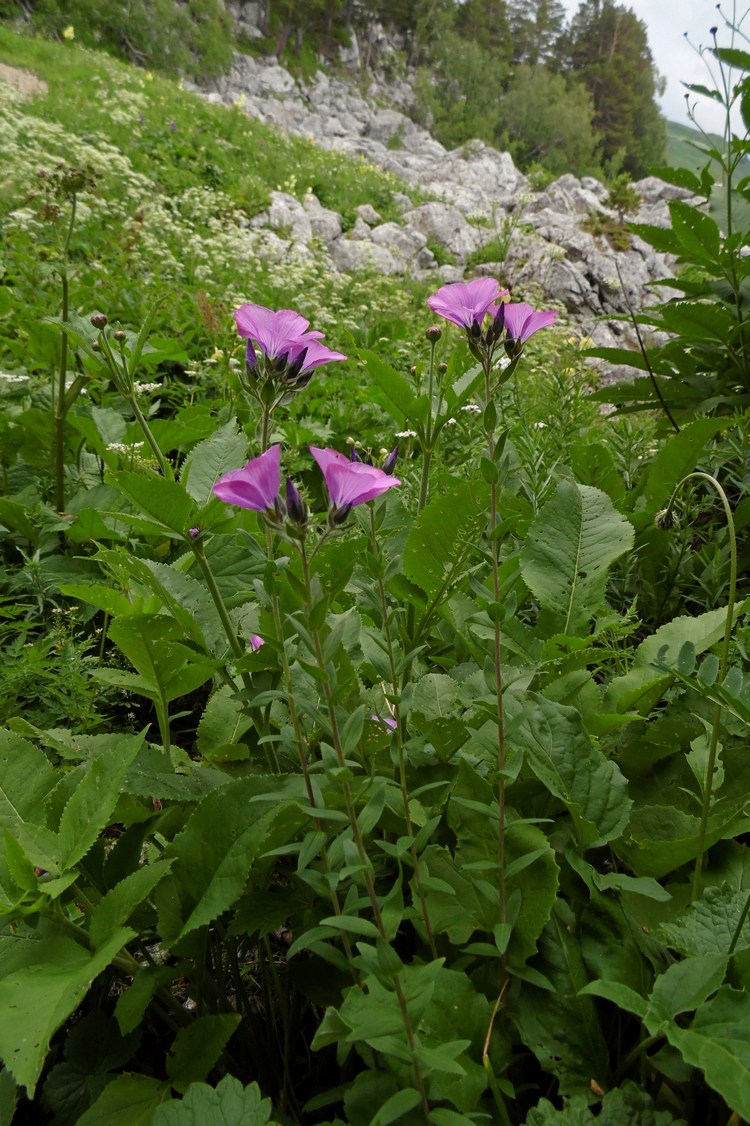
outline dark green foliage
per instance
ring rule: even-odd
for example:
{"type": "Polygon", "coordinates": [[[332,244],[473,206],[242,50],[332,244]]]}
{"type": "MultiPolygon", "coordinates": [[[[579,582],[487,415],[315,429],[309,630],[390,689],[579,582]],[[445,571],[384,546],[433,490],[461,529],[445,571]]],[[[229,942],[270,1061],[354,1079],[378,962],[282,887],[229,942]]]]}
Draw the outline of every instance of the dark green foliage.
{"type": "Polygon", "coordinates": [[[637,179],[646,174],[650,166],[663,159],[666,139],[665,126],[655,101],[658,83],[644,25],[629,8],[612,0],[586,0],[580,6],[559,46],[559,56],[563,69],[581,81],[591,93],[595,107],[594,126],[600,135],[599,154],[601,161],[612,175],[624,169],[637,179]]]}

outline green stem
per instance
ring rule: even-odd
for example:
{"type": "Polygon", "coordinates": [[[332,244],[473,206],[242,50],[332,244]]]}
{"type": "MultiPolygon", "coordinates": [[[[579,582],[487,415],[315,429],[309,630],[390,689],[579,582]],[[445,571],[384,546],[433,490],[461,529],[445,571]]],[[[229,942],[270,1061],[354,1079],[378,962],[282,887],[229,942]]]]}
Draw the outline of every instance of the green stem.
{"type": "MultiPolygon", "coordinates": [[[[385,925],[373,879],[372,863],[368,855],[357,817],[352,792],[348,782],[344,778],[341,783],[342,793],[369,900],[377,929],[383,942],[390,945],[391,940],[385,925]]],[[[323,676],[323,687],[329,718],[333,746],[339,766],[344,772],[347,766],[336,713],[335,702],[327,670],[318,628],[310,622],[308,613],[308,627],[313,643],[316,659],[323,676]]],[[[416,1042],[403,988],[397,974],[393,982],[408,1042],[416,1088],[419,1093],[425,1122],[429,1122],[429,1105],[424,1078],[421,1068],[416,1056],[416,1042]]],[[[300,549],[309,612],[312,605],[312,594],[309,567],[303,542],[300,549]]]]}
{"type": "MultiPolygon", "coordinates": [[[[235,659],[240,660],[245,654],[245,649],[240,640],[230,618],[220,591],[213,575],[200,539],[189,538],[188,543],[198,564],[222,624],[226,637],[235,659]]],[[[269,768],[272,773],[278,773],[280,769],[275,749],[269,743],[265,743],[264,747],[269,768]]],[[[253,686],[248,672],[242,671],[240,675],[249,702],[252,698],[253,686]]]]}
{"type": "Polygon", "coordinates": [[[391,683],[393,715],[396,725],[394,734],[396,739],[399,779],[407,836],[411,839],[410,850],[415,881],[428,943],[433,959],[438,958],[433,929],[419,870],[419,859],[414,841],[413,825],[410,812],[403,738],[403,732],[398,695],[398,680],[386,593],[382,575],[382,557],[376,534],[374,508],[370,504],[370,536],[372,551],[379,564],[377,578],[381,612],[391,683]]]}
{"type": "Polygon", "coordinates": [[[151,449],[165,479],[170,480],[174,480],[174,475],[172,469],[157,443],[145,417],[142,412],[136,400],[135,394],[127,397],[126,398],[134,414],[135,418],[151,449]]]}
{"type": "MultiPolygon", "coordinates": [[[[726,515],[730,552],[730,574],[728,602],[720,659],[718,682],[719,686],[723,683],[728,667],[736,592],[738,564],[735,526],[731,506],[723,488],[713,475],[701,471],[695,471],[687,475],[676,485],[666,511],[671,513],[677,493],[685,482],[694,478],[705,480],[715,489],[722,503],[726,515]]],[[[700,879],[706,847],[707,829],[713,793],[713,781],[721,727],[722,705],[717,703],[714,711],[703,792],[697,856],[691,886],[691,902],[697,901],[700,893],[700,879]]]]}
{"type": "MultiPolygon", "coordinates": [[[[505,774],[506,756],[504,718],[501,637],[500,625],[497,612],[500,594],[498,542],[495,534],[498,524],[498,508],[497,483],[493,480],[490,491],[490,533],[491,565],[494,603],[493,624],[494,628],[493,649],[495,668],[496,706],[496,718],[498,749],[498,886],[500,909],[500,923],[505,924],[507,915],[506,898],[505,851],[506,813],[506,781],[505,774]]],[[[484,363],[485,385],[485,408],[489,404],[491,397],[491,355],[487,355],[484,363]]],[[[487,428],[488,459],[494,464],[495,446],[494,428],[487,428]]]]}
{"type": "Polygon", "coordinates": [[[64,425],[66,413],[66,387],[68,344],[68,335],[65,327],[69,314],[69,296],[68,255],[76,214],[76,195],[72,194],[71,213],[66,237],[63,245],[61,259],[61,280],[62,290],[61,313],[62,325],[57,390],[55,398],[55,502],[57,512],[63,512],[65,505],[64,466],[64,425]]]}
{"type": "Polygon", "coordinates": [[[731,959],[734,953],[750,910],[750,895],[747,897],[731,940],[728,950],[728,959],[731,959]]]}
{"type": "MultiPolygon", "coordinates": [[[[281,659],[282,673],[292,728],[294,732],[299,762],[310,807],[314,810],[317,805],[307,760],[308,746],[303,734],[295,699],[290,666],[286,650],[285,637],[278,595],[272,582],[270,593],[273,621],[281,659]]],[[[353,961],[353,954],[349,937],[344,933],[341,938],[353,978],[356,982],[358,976],[353,961]]],[[[265,527],[267,556],[271,563],[274,559],[274,545],[273,534],[267,523],[265,527]]],[[[330,875],[332,870],[326,846],[324,842],[321,847],[321,858],[326,876],[330,875]]],[[[341,916],[342,908],[335,888],[331,887],[330,892],[332,906],[335,914],[341,916]]],[[[323,834],[322,823],[318,817],[313,817],[313,824],[316,832],[323,834]]]]}

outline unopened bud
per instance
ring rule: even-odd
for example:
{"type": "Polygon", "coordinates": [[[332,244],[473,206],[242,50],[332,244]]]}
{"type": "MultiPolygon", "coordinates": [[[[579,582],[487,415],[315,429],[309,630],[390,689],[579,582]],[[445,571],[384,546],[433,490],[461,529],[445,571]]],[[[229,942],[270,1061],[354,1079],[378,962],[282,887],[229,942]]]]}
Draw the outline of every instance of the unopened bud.
{"type": "Polygon", "coordinates": [[[662,530],[672,530],[678,525],[678,520],[672,507],[668,507],[657,512],[654,518],[655,525],[662,530]]]}
{"type": "Polygon", "coordinates": [[[414,365],[412,365],[409,370],[411,375],[416,375],[417,371],[417,367],[414,365]]]}
{"type": "Polygon", "coordinates": [[[384,460],[382,464],[382,468],[383,472],[390,474],[394,467],[398,456],[398,446],[397,444],[384,460]]]}
{"type": "Polygon", "coordinates": [[[92,326],[100,330],[104,329],[108,323],[108,319],[106,315],[102,313],[93,313],[90,318],[90,322],[92,326]]]}
{"type": "Polygon", "coordinates": [[[291,478],[287,476],[286,481],[286,503],[288,519],[299,526],[304,526],[307,522],[307,509],[305,504],[291,478]]]}
{"type": "Polygon", "coordinates": [[[92,341],[91,347],[92,351],[98,352],[101,351],[101,346],[98,340],[92,341]]]}
{"type": "Polygon", "coordinates": [[[445,361],[438,364],[438,372],[441,374],[445,374],[448,369],[448,365],[445,361]]]}
{"type": "Polygon", "coordinates": [[[200,527],[196,525],[192,527],[188,530],[188,534],[191,539],[196,539],[200,534],[200,527]]]}
{"type": "Polygon", "coordinates": [[[126,333],[122,330],[116,330],[113,335],[115,340],[119,342],[125,341],[126,337],[126,333]]]}
{"type": "Polygon", "coordinates": [[[426,339],[432,343],[439,341],[442,335],[442,330],[440,326],[436,324],[429,326],[426,332],[426,339]]]}

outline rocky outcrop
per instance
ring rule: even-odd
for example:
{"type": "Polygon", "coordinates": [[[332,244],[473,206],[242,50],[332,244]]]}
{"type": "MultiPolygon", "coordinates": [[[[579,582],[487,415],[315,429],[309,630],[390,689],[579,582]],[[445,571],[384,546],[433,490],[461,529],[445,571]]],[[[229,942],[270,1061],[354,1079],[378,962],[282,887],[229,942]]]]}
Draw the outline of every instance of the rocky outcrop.
{"type": "MultiPolygon", "coordinates": [[[[661,290],[649,288],[655,279],[671,275],[671,262],[635,236],[626,250],[615,250],[593,229],[617,218],[606,206],[607,189],[595,179],[563,175],[540,191],[534,191],[508,155],[476,141],[449,152],[406,114],[412,91],[406,81],[390,86],[374,78],[365,97],[355,85],[321,72],[308,85],[294,79],[275,59],[236,54],[231,72],[202,93],[215,103],[241,105],[246,113],[288,133],[305,136],[328,148],[357,154],[403,180],[404,190],[393,195],[401,210],[400,223],[384,222],[371,206],[361,207],[354,226],[346,232],[340,217],[308,193],[302,201],[281,191],[272,192],[269,210],[251,221],[254,226],[266,226],[299,249],[316,241],[339,271],[370,269],[386,274],[435,277],[436,283],[463,278],[469,261],[475,273],[490,273],[521,294],[540,288],[547,300],[564,308],[574,323],[601,344],[619,343],[627,323],[611,319],[627,313],[627,300],[636,308],[660,299],[661,290]],[[498,260],[488,262],[495,247],[498,260]]],[[[667,225],[669,199],[688,194],[652,177],[635,184],[643,199],[639,212],[630,218],[651,224],[667,225]]],[[[235,1],[235,17],[250,27],[260,5],[235,1]]]]}

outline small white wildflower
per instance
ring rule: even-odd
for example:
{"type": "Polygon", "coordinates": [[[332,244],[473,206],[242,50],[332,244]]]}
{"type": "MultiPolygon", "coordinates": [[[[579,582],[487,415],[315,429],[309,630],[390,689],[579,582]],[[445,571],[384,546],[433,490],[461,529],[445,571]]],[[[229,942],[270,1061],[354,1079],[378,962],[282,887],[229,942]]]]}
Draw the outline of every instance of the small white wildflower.
{"type": "Polygon", "coordinates": [[[129,444],[118,442],[108,443],[107,448],[108,451],[124,454],[128,454],[135,453],[143,447],[144,443],[142,441],[129,444]]]}
{"type": "Polygon", "coordinates": [[[547,424],[543,421],[537,421],[533,423],[533,429],[541,429],[546,428],[547,424]]]}
{"type": "Polygon", "coordinates": [[[446,420],[446,425],[455,425],[456,421],[455,417],[451,417],[446,420]]]}
{"type": "Polygon", "coordinates": [[[409,429],[399,432],[397,432],[395,436],[399,438],[409,438],[416,437],[417,435],[416,431],[409,429]]]}
{"type": "Polygon", "coordinates": [[[136,381],[134,384],[134,389],[137,394],[146,394],[156,392],[161,390],[161,385],[156,382],[140,382],[136,381]]]}
{"type": "Polygon", "coordinates": [[[464,412],[468,413],[477,414],[482,413],[482,408],[475,404],[467,404],[460,408],[464,412]]]}

